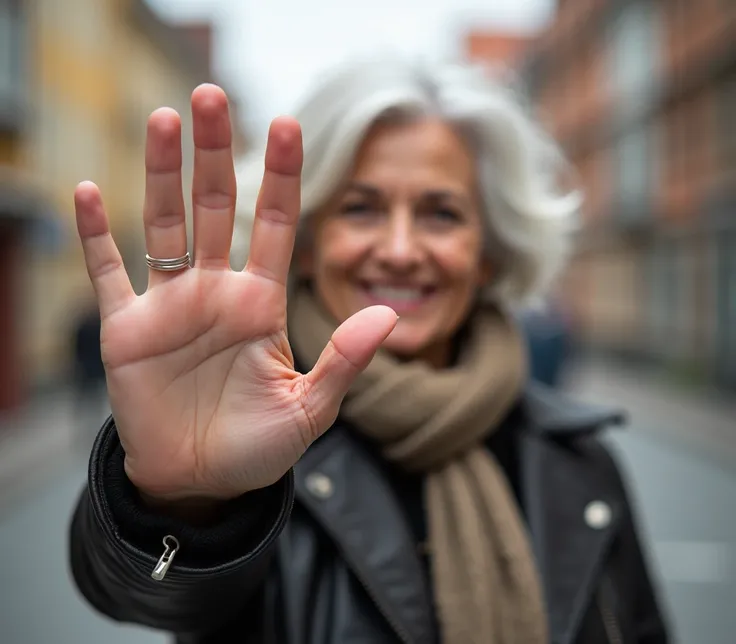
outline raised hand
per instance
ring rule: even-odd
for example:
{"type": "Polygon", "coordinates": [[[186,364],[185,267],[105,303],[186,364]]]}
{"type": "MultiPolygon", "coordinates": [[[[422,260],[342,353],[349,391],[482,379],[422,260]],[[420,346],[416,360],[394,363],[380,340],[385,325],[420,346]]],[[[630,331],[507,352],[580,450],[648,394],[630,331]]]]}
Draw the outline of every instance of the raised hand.
{"type": "MultiPolygon", "coordinates": [[[[150,269],[148,290],[140,297],[134,293],[111,233],[98,188],[83,181],[75,191],[77,222],[88,271],[95,289],[102,317],[101,343],[113,416],[126,454],[125,467],[130,480],[147,496],[170,501],[194,498],[226,499],[276,482],[299,458],[310,444],[331,425],[350,383],[397,323],[395,313],[387,307],[368,307],[339,326],[314,369],[305,376],[296,372],[286,334],[286,285],[300,207],[301,135],[298,122],[285,117],[274,120],[270,129],[248,263],[243,271],[231,271],[229,260],[236,194],[227,99],[221,88],[203,84],[192,95],[195,154],[192,197],[194,266],[171,272],[150,269]]],[[[147,251],[152,258],[171,259],[186,255],[187,244],[181,170],[181,126],[178,114],[164,107],[149,117],[146,148],[146,193],[143,214],[147,251]]]]}

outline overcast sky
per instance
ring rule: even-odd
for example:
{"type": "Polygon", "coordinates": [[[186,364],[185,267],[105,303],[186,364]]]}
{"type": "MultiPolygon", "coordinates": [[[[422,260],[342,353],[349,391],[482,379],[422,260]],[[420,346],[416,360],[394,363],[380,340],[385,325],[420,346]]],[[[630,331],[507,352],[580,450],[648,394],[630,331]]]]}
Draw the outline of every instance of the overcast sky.
{"type": "Polygon", "coordinates": [[[257,130],[263,130],[274,115],[290,112],[316,75],[323,69],[347,56],[389,48],[415,56],[434,58],[452,57],[458,50],[461,34],[471,25],[521,32],[536,31],[549,19],[555,0],[308,0],[147,0],[163,17],[174,20],[207,17],[212,18],[218,31],[215,59],[216,70],[246,103],[247,123],[257,130]]]}

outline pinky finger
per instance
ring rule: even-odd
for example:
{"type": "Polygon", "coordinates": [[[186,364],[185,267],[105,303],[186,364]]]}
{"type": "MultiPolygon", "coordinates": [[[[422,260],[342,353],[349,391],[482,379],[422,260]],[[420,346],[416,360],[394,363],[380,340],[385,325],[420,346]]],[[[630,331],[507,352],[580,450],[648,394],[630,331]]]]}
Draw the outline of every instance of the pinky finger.
{"type": "Polygon", "coordinates": [[[131,299],[135,298],[135,294],[123,264],[121,256],[110,232],[108,219],[104,209],[99,189],[93,182],[82,182],[77,186],[74,196],[77,226],[83,249],[87,270],[96,293],[101,315],[103,319],[127,304],[131,299]]]}

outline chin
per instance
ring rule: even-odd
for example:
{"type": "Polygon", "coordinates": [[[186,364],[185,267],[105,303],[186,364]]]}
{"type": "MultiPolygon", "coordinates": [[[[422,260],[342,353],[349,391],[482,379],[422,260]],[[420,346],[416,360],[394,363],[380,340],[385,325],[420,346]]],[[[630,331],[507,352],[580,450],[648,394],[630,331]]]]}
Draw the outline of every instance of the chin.
{"type": "MultiPolygon", "coordinates": [[[[429,347],[435,344],[431,334],[408,328],[400,328],[398,325],[382,344],[382,348],[398,357],[405,359],[411,359],[419,356],[425,353],[429,347]]],[[[401,321],[397,324],[401,325],[401,321]]]]}

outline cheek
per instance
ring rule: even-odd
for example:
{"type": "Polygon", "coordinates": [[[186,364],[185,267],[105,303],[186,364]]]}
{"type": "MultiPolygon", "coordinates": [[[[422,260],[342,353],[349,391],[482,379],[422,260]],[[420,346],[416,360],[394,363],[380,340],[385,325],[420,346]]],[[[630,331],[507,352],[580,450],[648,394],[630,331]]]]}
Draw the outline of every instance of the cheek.
{"type": "Polygon", "coordinates": [[[355,269],[364,253],[365,241],[354,235],[345,234],[341,229],[331,229],[327,226],[316,241],[316,251],[314,257],[314,267],[313,278],[324,283],[328,282],[333,284],[337,281],[347,279],[351,271],[355,269]]]}
{"type": "Polygon", "coordinates": [[[443,248],[438,248],[435,254],[435,259],[447,278],[453,285],[454,292],[465,294],[478,288],[484,280],[485,274],[481,253],[481,249],[475,240],[449,245],[443,248]]]}

